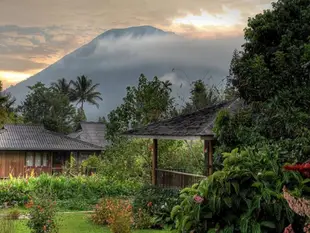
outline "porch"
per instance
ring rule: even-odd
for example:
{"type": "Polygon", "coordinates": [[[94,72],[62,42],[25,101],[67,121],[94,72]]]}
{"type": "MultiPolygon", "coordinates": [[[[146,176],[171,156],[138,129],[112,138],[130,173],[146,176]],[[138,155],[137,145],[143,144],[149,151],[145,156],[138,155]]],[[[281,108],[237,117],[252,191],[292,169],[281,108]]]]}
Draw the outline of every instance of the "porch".
{"type": "Polygon", "coordinates": [[[233,113],[243,106],[243,101],[236,99],[237,100],[227,101],[207,107],[191,113],[181,115],[168,119],[152,123],[144,127],[136,129],[133,129],[123,133],[124,136],[136,138],[147,138],[153,140],[152,165],[152,184],[163,187],[169,187],[184,188],[200,181],[213,173],[213,156],[215,141],[213,130],[213,127],[218,111],[225,109],[233,113]],[[176,171],[160,168],[158,166],[158,156],[160,156],[160,152],[158,150],[158,144],[159,140],[166,140],[164,139],[175,140],[184,140],[188,141],[195,140],[204,140],[204,149],[203,147],[205,165],[203,175],[186,173],[181,171],[176,171]]]}

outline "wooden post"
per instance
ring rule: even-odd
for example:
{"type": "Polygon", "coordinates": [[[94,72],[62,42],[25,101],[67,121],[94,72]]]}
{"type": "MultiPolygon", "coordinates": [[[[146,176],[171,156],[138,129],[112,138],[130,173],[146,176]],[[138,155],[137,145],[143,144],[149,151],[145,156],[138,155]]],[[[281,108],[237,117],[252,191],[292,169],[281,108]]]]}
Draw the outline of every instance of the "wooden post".
{"type": "Polygon", "coordinates": [[[204,140],[204,159],[205,163],[204,170],[204,175],[207,176],[209,175],[209,161],[208,157],[209,147],[209,142],[206,140],[204,140]]]}
{"type": "Polygon", "coordinates": [[[204,175],[207,176],[212,175],[213,171],[213,141],[211,140],[204,140],[204,148],[205,164],[205,168],[204,175]]]}
{"type": "Polygon", "coordinates": [[[152,162],[152,183],[153,185],[157,185],[157,169],[158,167],[157,168],[158,162],[157,164],[158,160],[157,162],[158,156],[158,141],[157,139],[153,139],[153,145],[152,162]]]}
{"type": "Polygon", "coordinates": [[[209,166],[208,173],[210,175],[212,175],[213,171],[213,142],[214,141],[210,140],[208,146],[209,144],[208,153],[208,162],[209,166]]]}

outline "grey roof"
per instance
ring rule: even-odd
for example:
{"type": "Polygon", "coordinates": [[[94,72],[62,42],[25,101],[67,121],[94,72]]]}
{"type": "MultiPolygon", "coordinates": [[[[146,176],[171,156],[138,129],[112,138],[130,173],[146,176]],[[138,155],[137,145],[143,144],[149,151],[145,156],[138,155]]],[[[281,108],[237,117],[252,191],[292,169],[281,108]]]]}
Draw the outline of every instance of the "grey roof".
{"type": "Polygon", "coordinates": [[[69,137],[74,138],[103,147],[107,146],[107,141],[105,138],[105,134],[106,128],[105,124],[96,122],[81,122],[79,128],[79,130],[75,132],[68,135],[69,137]]]}
{"type": "Polygon", "coordinates": [[[181,115],[165,120],[153,123],[141,128],[129,130],[122,135],[137,137],[154,138],[162,138],[181,139],[185,138],[192,139],[199,139],[203,137],[213,137],[214,135],[213,131],[212,131],[217,112],[222,109],[226,107],[229,111],[233,112],[241,108],[244,102],[238,99],[236,100],[224,102],[208,107],[202,109],[189,114],[185,114],[181,115]]]}
{"type": "Polygon", "coordinates": [[[46,129],[41,125],[6,124],[0,131],[0,150],[45,150],[52,151],[50,150],[61,151],[99,151],[103,149],[96,145],[91,144],[80,140],[71,138],[63,134],[52,132],[46,129]]]}

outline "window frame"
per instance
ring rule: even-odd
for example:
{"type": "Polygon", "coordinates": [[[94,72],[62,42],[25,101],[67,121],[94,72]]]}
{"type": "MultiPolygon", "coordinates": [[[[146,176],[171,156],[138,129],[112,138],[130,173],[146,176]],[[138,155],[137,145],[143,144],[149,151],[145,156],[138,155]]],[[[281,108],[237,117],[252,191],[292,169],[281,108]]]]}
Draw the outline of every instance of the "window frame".
{"type": "Polygon", "coordinates": [[[25,154],[25,167],[38,168],[46,168],[50,167],[51,157],[51,153],[46,151],[27,151],[25,154]],[[32,157],[32,162],[30,167],[27,163],[27,156],[28,156],[31,155],[32,157]],[[40,162],[41,163],[37,164],[37,158],[38,154],[40,157],[40,162]],[[45,157],[46,165],[44,165],[44,156],[47,156],[45,157]]]}

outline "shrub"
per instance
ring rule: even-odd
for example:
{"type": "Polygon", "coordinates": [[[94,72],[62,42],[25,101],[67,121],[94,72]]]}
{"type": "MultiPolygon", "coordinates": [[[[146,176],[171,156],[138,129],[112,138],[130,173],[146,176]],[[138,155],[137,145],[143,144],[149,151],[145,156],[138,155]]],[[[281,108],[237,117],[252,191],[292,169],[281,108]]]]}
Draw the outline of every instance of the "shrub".
{"type": "Polygon", "coordinates": [[[301,184],[301,177],[297,174],[283,173],[279,165],[277,152],[263,149],[256,151],[249,149],[244,151],[233,150],[231,153],[224,154],[224,166],[222,170],[216,172],[205,180],[191,188],[187,188],[182,191],[180,196],[182,200],[179,205],[175,206],[170,214],[176,223],[177,232],[187,233],[193,231],[197,233],[204,232],[237,232],[247,233],[251,232],[278,233],[282,233],[285,227],[294,221],[295,214],[291,211],[283,197],[282,192],[283,185],[290,183],[301,184]]]}
{"type": "Polygon", "coordinates": [[[12,178],[8,180],[4,180],[0,181],[0,206],[6,203],[13,205],[16,203],[21,206],[22,206],[29,201],[30,193],[35,192],[41,192],[38,190],[43,190],[47,188],[54,194],[58,207],[63,209],[78,210],[87,210],[92,209],[95,204],[103,197],[124,196],[129,196],[134,194],[140,187],[139,183],[132,181],[122,181],[122,182],[109,179],[103,176],[96,175],[90,176],[78,176],[74,177],[58,176],[57,177],[44,174],[38,177],[22,178],[12,178]]]}
{"type": "Polygon", "coordinates": [[[152,227],[154,223],[153,219],[147,211],[143,209],[138,209],[134,214],[134,228],[137,229],[148,229],[152,227]]]}
{"type": "Polygon", "coordinates": [[[91,219],[95,224],[100,225],[104,225],[108,224],[108,220],[111,214],[113,206],[115,205],[116,200],[114,199],[108,198],[104,198],[106,199],[102,199],[99,204],[96,205],[94,212],[95,213],[91,215],[91,219]]]}
{"type": "Polygon", "coordinates": [[[129,202],[123,201],[118,201],[112,207],[111,214],[108,219],[107,221],[110,229],[112,233],[130,233],[131,231],[131,227],[133,222],[132,215],[132,208],[129,202]]]}
{"type": "Polygon", "coordinates": [[[46,192],[45,193],[41,193],[41,195],[39,196],[34,195],[32,201],[31,199],[27,206],[30,210],[29,211],[30,218],[27,224],[27,225],[31,230],[32,233],[58,233],[59,231],[58,223],[56,217],[56,202],[52,200],[52,196],[50,193],[46,192]]]}
{"type": "Polygon", "coordinates": [[[167,224],[171,225],[172,221],[170,217],[170,213],[172,209],[178,202],[179,190],[175,189],[167,188],[163,188],[155,186],[151,186],[147,185],[147,186],[142,187],[140,191],[136,194],[133,203],[133,209],[136,214],[141,210],[145,212],[154,219],[153,223],[153,227],[157,226],[162,226],[167,224]]]}
{"type": "Polygon", "coordinates": [[[91,220],[98,225],[104,225],[108,224],[110,229],[114,233],[126,233],[131,232],[132,218],[132,206],[128,200],[117,199],[113,199],[109,198],[110,199],[104,199],[98,204],[96,206],[94,214],[91,216],[91,220]]]}

